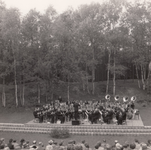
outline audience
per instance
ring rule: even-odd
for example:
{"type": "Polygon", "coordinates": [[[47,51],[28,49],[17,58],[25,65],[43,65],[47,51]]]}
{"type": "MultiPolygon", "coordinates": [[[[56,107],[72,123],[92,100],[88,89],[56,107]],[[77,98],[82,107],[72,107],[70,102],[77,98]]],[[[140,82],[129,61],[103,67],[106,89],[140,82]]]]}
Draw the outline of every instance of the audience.
{"type": "Polygon", "coordinates": [[[51,139],[49,142],[48,140],[48,145],[47,145],[45,150],[53,150],[53,141],[51,139]]]}
{"type": "Polygon", "coordinates": [[[2,138],[0,140],[0,149],[7,150],[12,150],[10,149],[18,150],[22,149],[23,150],[151,150],[151,140],[148,140],[145,144],[144,142],[140,143],[138,139],[135,139],[133,143],[132,140],[130,144],[126,141],[125,142],[123,145],[116,140],[115,141],[113,145],[111,145],[105,141],[107,140],[105,139],[101,142],[102,141],[98,141],[93,148],[84,140],[79,143],[78,143],[74,140],[70,140],[67,145],[65,145],[63,140],[59,143],[58,143],[54,140],[50,140],[48,141],[48,145],[44,146],[43,142],[39,142],[38,145],[36,140],[33,141],[31,146],[29,146],[30,141],[26,141],[23,139],[22,138],[19,145],[16,141],[17,140],[9,139],[9,140],[8,144],[5,144],[5,140],[6,139],[2,138]]]}
{"type": "Polygon", "coordinates": [[[14,145],[11,143],[13,143],[13,139],[10,139],[8,145],[9,149],[14,149],[14,145]]]}
{"type": "Polygon", "coordinates": [[[4,146],[4,150],[10,150],[10,149],[6,143],[4,146]]]}
{"type": "Polygon", "coordinates": [[[140,145],[140,141],[139,143],[138,139],[135,139],[135,143],[136,147],[135,148],[136,150],[140,150],[141,146],[140,145]]]}
{"type": "Polygon", "coordinates": [[[0,149],[4,149],[5,145],[5,140],[6,139],[2,138],[0,140],[0,149]]]}

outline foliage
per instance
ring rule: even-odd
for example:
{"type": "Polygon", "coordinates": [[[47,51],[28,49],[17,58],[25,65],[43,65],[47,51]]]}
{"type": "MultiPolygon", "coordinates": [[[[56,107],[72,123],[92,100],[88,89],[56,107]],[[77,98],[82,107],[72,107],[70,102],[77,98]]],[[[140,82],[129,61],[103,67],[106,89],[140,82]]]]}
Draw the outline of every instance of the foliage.
{"type": "Polygon", "coordinates": [[[95,85],[98,77],[101,80],[108,80],[107,84],[109,84],[110,78],[114,80],[114,94],[116,85],[115,83],[116,79],[120,78],[125,79],[129,78],[138,79],[138,86],[145,90],[149,84],[149,77],[150,73],[148,69],[148,65],[151,60],[151,52],[150,54],[151,43],[150,39],[151,35],[151,2],[138,2],[133,3],[122,0],[110,0],[101,4],[96,3],[92,3],[89,5],[82,5],[75,10],[69,9],[59,15],[52,6],[49,6],[43,14],[34,9],[30,10],[26,15],[21,18],[20,13],[17,8],[12,8],[8,9],[0,0],[0,80],[3,84],[2,93],[2,98],[4,101],[8,93],[5,94],[5,87],[6,83],[15,85],[15,97],[16,107],[20,102],[23,106],[25,101],[24,96],[30,90],[25,88],[25,83],[34,83],[35,85],[30,89],[34,98],[30,100],[41,102],[40,99],[53,100],[56,88],[58,90],[63,86],[68,96],[68,100],[70,99],[69,95],[72,90],[72,83],[81,83],[80,87],[74,87],[73,90],[77,93],[97,94],[98,90],[95,85]],[[92,81],[92,85],[88,83],[92,81]]]}
{"type": "Polygon", "coordinates": [[[50,134],[52,138],[58,138],[56,139],[64,138],[68,138],[70,136],[69,131],[70,130],[65,129],[56,128],[52,129],[50,134]]]}

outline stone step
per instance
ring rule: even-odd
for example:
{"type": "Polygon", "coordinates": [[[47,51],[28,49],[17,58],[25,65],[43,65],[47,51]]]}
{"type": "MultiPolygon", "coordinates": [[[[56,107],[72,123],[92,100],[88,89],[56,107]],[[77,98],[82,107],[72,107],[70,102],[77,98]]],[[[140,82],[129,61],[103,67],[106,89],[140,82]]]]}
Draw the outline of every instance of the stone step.
{"type": "MultiPolygon", "coordinates": [[[[151,135],[151,132],[143,133],[145,132],[136,132],[138,133],[132,132],[129,133],[125,132],[105,132],[101,131],[103,132],[99,131],[101,132],[96,131],[98,132],[93,131],[85,132],[78,131],[74,130],[76,131],[70,131],[70,134],[81,135],[151,135]]],[[[19,130],[15,129],[17,130],[12,130],[10,127],[9,129],[1,130],[0,128],[0,131],[9,132],[15,132],[30,133],[40,133],[44,134],[48,133],[46,134],[51,133],[49,132],[45,130],[46,131],[42,130],[19,130]]]]}
{"type": "Polygon", "coordinates": [[[86,135],[151,135],[151,129],[150,127],[136,128],[95,128],[91,126],[85,128],[78,126],[67,126],[69,127],[61,126],[49,126],[49,128],[44,126],[36,126],[16,125],[12,124],[14,125],[0,125],[0,131],[18,132],[35,133],[51,133],[51,130],[55,128],[64,129],[68,129],[71,134],[86,135]]]}
{"type": "Polygon", "coordinates": [[[94,127],[85,128],[77,126],[64,127],[58,126],[56,126],[52,127],[54,126],[49,126],[49,128],[44,127],[40,126],[42,127],[30,126],[19,126],[21,127],[15,126],[0,126],[1,129],[6,129],[4,128],[8,129],[6,128],[15,129],[19,129],[17,130],[22,129],[26,129],[33,130],[31,129],[42,130],[50,130],[55,128],[62,129],[74,130],[85,131],[102,131],[100,130],[105,131],[115,132],[113,131],[126,132],[139,131],[143,132],[145,131],[147,132],[151,131],[151,128],[144,128],[146,127],[142,128],[92,128],[94,127]]]}

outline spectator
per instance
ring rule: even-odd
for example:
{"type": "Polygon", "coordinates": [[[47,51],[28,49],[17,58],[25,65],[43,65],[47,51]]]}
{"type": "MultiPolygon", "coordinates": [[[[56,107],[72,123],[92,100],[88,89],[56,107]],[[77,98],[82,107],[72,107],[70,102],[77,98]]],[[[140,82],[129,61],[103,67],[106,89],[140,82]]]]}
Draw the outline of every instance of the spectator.
{"type": "Polygon", "coordinates": [[[67,146],[67,150],[74,150],[74,145],[68,144],[67,146]]]}
{"type": "Polygon", "coordinates": [[[25,148],[23,146],[25,142],[24,138],[23,140],[22,138],[20,141],[20,148],[25,148]]]}
{"type": "Polygon", "coordinates": [[[44,150],[53,150],[53,145],[52,147],[53,141],[51,140],[47,143],[49,143],[46,147],[46,149],[44,150]]]}
{"type": "Polygon", "coordinates": [[[45,150],[44,145],[42,142],[39,142],[38,150],[45,150]]]}
{"type": "Polygon", "coordinates": [[[6,139],[2,138],[0,140],[0,149],[4,149],[5,145],[5,140],[6,139]]]}
{"type": "Polygon", "coordinates": [[[82,144],[76,144],[74,147],[75,150],[83,150],[82,146],[80,145],[82,144]]]}
{"type": "Polygon", "coordinates": [[[39,148],[36,146],[32,146],[32,148],[31,146],[29,150],[37,150],[39,148]]]}
{"type": "Polygon", "coordinates": [[[138,139],[135,139],[135,145],[136,145],[135,149],[138,150],[141,148],[140,143],[138,139]]]}
{"type": "MultiPolygon", "coordinates": [[[[25,148],[29,149],[30,148],[29,143],[29,141],[26,142],[26,147],[25,148]]],[[[23,143],[23,145],[24,145],[24,144],[23,143]]]]}
{"type": "Polygon", "coordinates": [[[58,146],[56,141],[53,141],[52,148],[53,146],[53,150],[56,150],[60,147],[58,146]]]}
{"type": "Polygon", "coordinates": [[[150,150],[151,148],[151,140],[148,140],[148,141],[147,145],[150,150]]]}
{"type": "Polygon", "coordinates": [[[130,150],[134,150],[136,148],[136,144],[135,143],[131,143],[130,146],[130,150]]]}
{"type": "Polygon", "coordinates": [[[122,146],[118,141],[119,140],[115,140],[114,145],[113,144],[112,149],[119,150],[123,147],[122,146]]]}
{"type": "Polygon", "coordinates": [[[85,143],[85,149],[83,150],[91,150],[91,148],[90,148],[88,143],[85,143]]]}
{"type": "Polygon", "coordinates": [[[20,145],[15,141],[17,140],[13,140],[12,145],[14,145],[14,149],[20,149],[20,145]]]}
{"type": "Polygon", "coordinates": [[[82,149],[84,150],[85,148],[85,141],[84,139],[81,143],[82,149]]]}
{"type": "Polygon", "coordinates": [[[76,143],[76,141],[72,140],[69,141],[67,146],[70,145],[74,146],[76,143]]]}
{"type": "Polygon", "coordinates": [[[65,148],[61,146],[61,147],[58,148],[58,150],[67,150],[65,148]]]}
{"type": "Polygon", "coordinates": [[[94,150],[100,149],[98,148],[101,146],[101,142],[99,142],[101,141],[97,142],[94,148],[96,148],[94,150]]]}
{"type": "Polygon", "coordinates": [[[140,150],[147,150],[148,148],[147,149],[147,144],[145,143],[141,143],[141,147],[140,150]]]}
{"type": "Polygon", "coordinates": [[[106,148],[106,143],[107,145],[106,140],[107,139],[103,139],[103,143],[100,145],[105,148],[106,148]]]}
{"type": "Polygon", "coordinates": [[[122,146],[120,143],[117,143],[115,144],[116,150],[122,150],[123,147],[122,146]]]}
{"type": "Polygon", "coordinates": [[[127,143],[126,142],[123,146],[123,150],[129,150],[129,144],[127,143]]]}
{"type": "MultiPolygon", "coordinates": [[[[35,139],[33,142],[33,145],[32,145],[28,148],[33,149],[38,149],[38,148],[37,144],[36,146],[37,142],[35,139]]],[[[26,142],[25,145],[26,147],[26,142]]]]}
{"type": "Polygon", "coordinates": [[[8,145],[9,149],[14,149],[14,145],[11,143],[13,143],[13,139],[10,139],[8,145]]]}
{"type": "Polygon", "coordinates": [[[59,150],[66,150],[66,146],[64,146],[64,141],[62,140],[59,144],[59,150]]]}
{"type": "Polygon", "coordinates": [[[10,149],[6,143],[4,146],[4,150],[10,150],[10,149]]]}
{"type": "Polygon", "coordinates": [[[106,148],[104,149],[108,150],[111,150],[111,145],[110,144],[106,144],[106,148]]]}

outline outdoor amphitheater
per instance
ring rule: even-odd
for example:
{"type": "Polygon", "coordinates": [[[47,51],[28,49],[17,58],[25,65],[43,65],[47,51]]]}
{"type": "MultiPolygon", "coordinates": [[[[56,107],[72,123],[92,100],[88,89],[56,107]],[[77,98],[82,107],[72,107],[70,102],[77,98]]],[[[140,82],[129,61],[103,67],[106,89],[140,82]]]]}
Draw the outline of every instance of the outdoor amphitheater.
{"type": "Polygon", "coordinates": [[[8,150],[12,149],[39,150],[129,150],[151,150],[151,48],[151,0],[145,0],[66,0],[62,1],[58,0],[0,0],[0,105],[0,149],[8,150]]]}

